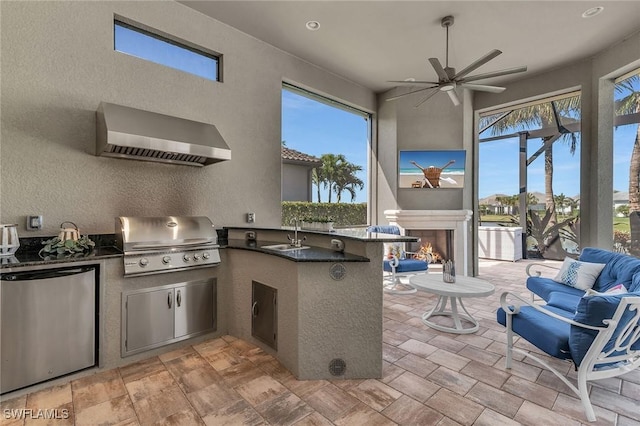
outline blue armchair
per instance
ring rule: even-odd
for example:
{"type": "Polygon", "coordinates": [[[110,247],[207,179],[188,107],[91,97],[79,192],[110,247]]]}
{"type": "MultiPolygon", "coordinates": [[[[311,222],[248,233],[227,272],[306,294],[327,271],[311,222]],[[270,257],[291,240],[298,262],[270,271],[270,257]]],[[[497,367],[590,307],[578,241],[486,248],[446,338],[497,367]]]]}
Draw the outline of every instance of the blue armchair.
{"type": "Polygon", "coordinates": [[[513,350],[537,362],[557,376],[580,398],[588,421],[595,421],[596,417],[589,398],[587,382],[621,375],[640,367],[640,260],[626,255],[595,248],[584,248],[579,259],[585,262],[597,262],[605,265],[593,287],[594,291],[583,291],[527,271],[527,288],[547,303],[542,305],[519,295],[507,292],[503,293],[500,300],[501,307],[497,311],[497,321],[506,327],[507,346],[506,357],[506,367],[511,368],[513,350]],[[552,357],[573,362],[577,371],[577,386],[562,373],[535,354],[514,347],[514,333],[552,357]],[[613,287],[624,285],[622,293],[612,292],[613,287]]]}
{"type": "MultiPolygon", "coordinates": [[[[386,293],[401,294],[411,294],[417,291],[413,286],[400,282],[400,276],[414,275],[420,273],[426,273],[428,269],[428,261],[406,257],[414,253],[402,250],[400,243],[397,250],[389,250],[385,249],[383,264],[383,271],[386,273],[384,281],[384,290],[386,293]]],[[[369,226],[366,231],[373,233],[381,233],[397,235],[401,235],[399,227],[392,225],[385,226],[369,226]]]]}

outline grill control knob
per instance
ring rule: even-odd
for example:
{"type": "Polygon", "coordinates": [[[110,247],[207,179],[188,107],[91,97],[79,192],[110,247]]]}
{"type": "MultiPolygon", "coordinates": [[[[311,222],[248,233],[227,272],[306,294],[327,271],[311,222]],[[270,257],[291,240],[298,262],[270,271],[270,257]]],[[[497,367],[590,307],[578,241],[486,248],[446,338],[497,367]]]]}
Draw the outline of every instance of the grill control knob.
{"type": "Polygon", "coordinates": [[[191,259],[191,257],[187,254],[186,253],[183,257],[184,262],[189,262],[191,259]]]}
{"type": "Polygon", "coordinates": [[[169,264],[171,260],[170,256],[164,256],[162,259],[162,263],[166,265],[167,264],[169,264]]]}
{"type": "Polygon", "coordinates": [[[210,254],[208,252],[204,252],[202,255],[202,258],[205,259],[205,260],[210,258],[210,254]]]}
{"type": "Polygon", "coordinates": [[[196,261],[200,260],[200,255],[198,254],[194,254],[193,257],[194,261],[196,261]]]}
{"type": "Polygon", "coordinates": [[[147,266],[149,262],[147,258],[143,258],[139,260],[139,264],[142,268],[143,267],[147,266]]]}

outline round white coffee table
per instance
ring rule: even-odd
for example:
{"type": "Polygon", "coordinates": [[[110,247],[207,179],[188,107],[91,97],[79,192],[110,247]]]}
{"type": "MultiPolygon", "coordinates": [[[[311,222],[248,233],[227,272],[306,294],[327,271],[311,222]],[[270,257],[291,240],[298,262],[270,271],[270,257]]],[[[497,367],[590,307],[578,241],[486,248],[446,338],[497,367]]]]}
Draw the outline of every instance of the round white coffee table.
{"type": "Polygon", "coordinates": [[[456,283],[447,283],[443,281],[442,274],[432,273],[428,273],[410,277],[410,284],[418,290],[438,295],[439,297],[435,306],[429,311],[424,313],[422,317],[423,324],[440,331],[461,334],[467,334],[476,332],[479,327],[478,323],[469,313],[464,306],[462,299],[469,297],[485,297],[494,293],[495,287],[490,283],[484,280],[472,277],[464,276],[456,276],[456,283]],[[452,318],[455,327],[450,327],[435,323],[428,319],[436,316],[447,316],[452,318]],[[462,320],[465,320],[471,323],[472,327],[465,327],[462,320]],[[464,315],[458,311],[458,305],[464,311],[464,315]],[[452,307],[446,310],[448,301],[452,307]]]}

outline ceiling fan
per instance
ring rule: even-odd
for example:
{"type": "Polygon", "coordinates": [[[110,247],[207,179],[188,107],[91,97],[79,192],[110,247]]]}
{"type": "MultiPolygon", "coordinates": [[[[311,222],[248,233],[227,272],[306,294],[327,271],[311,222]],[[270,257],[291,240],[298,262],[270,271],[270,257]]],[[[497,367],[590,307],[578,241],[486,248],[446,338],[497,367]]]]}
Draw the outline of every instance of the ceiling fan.
{"type": "Polygon", "coordinates": [[[459,105],[460,101],[455,90],[457,86],[473,90],[495,93],[502,93],[507,88],[495,86],[470,83],[478,80],[511,74],[523,72],[527,70],[526,66],[517,67],[470,76],[466,76],[502,53],[500,50],[494,49],[462,70],[456,73],[455,68],[449,67],[449,27],[453,25],[454,21],[454,16],[447,16],[441,19],[441,26],[446,28],[446,60],[444,69],[437,58],[428,58],[438,77],[438,82],[414,80],[394,81],[388,81],[405,85],[430,85],[430,87],[412,91],[385,99],[388,101],[396,100],[413,94],[427,92],[426,96],[414,107],[418,107],[439,92],[446,92],[455,106],[459,105]]]}

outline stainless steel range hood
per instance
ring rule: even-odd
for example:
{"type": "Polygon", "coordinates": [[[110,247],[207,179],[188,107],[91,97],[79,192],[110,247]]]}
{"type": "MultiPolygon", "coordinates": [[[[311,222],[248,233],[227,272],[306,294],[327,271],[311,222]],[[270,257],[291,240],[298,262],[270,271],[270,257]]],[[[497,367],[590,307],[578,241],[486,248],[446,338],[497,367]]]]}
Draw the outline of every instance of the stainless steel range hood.
{"type": "Polygon", "coordinates": [[[204,166],[221,161],[231,159],[231,152],[228,146],[214,125],[180,118],[109,103],[101,102],[96,113],[97,121],[97,136],[96,155],[120,158],[198,166],[204,166]]]}

